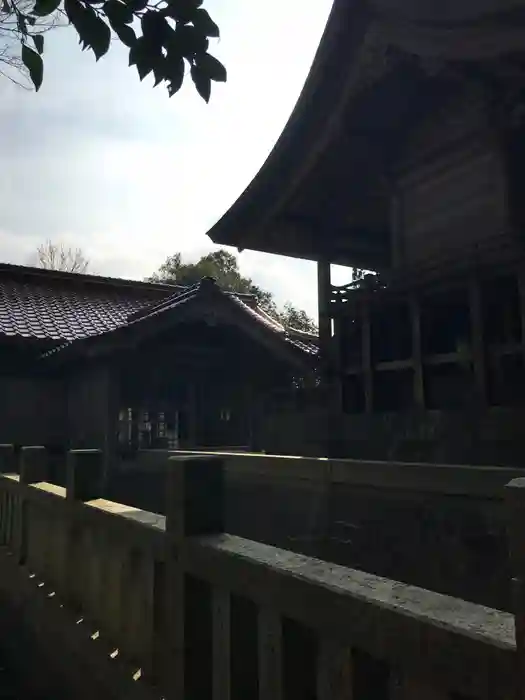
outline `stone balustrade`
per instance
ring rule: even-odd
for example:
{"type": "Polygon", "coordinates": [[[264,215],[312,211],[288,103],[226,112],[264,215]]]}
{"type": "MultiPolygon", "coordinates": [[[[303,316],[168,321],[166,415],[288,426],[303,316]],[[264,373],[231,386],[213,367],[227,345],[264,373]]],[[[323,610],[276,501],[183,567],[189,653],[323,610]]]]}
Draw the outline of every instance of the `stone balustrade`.
{"type": "MultiPolygon", "coordinates": [[[[210,455],[168,455],[165,517],[98,497],[102,482],[103,455],[94,449],[68,453],[66,488],[46,481],[46,451],[28,447],[19,452],[19,469],[0,475],[0,596],[15,606],[49,663],[78,697],[174,698],[226,700],[256,696],[262,700],[315,698],[408,700],[509,699],[522,697],[521,611],[516,645],[514,615],[225,533],[225,457],[210,455]]],[[[514,583],[516,610],[522,611],[522,560],[523,483],[519,480],[509,485],[509,518],[516,577],[514,583]]],[[[3,446],[0,455],[2,467],[15,464],[3,446]]]]}

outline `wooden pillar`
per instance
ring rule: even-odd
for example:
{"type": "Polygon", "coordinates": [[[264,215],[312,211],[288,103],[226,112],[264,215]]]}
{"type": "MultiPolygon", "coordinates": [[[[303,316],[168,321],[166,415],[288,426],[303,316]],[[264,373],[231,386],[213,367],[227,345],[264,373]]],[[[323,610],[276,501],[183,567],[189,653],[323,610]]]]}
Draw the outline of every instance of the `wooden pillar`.
{"type": "Polygon", "coordinates": [[[342,336],[342,326],[343,320],[339,317],[334,319],[334,334],[333,341],[334,363],[333,390],[333,405],[336,412],[343,413],[343,383],[344,359],[341,342],[342,336]]]}
{"type": "Polygon", "coordinates": [[[475,382],[479,401],[483,403],[487,403],[487,384],[486,361],[482,309],[481,292],[479,280],[476,278],[472,278],[469,283],[469,297],[472,353],[475,382]]]}
{"type": "Polygon", "coordinates": [[[247,446],[250,451],[253,451],[255,440],[255,430],[254,405],[256,393],[253,389],[251,382],[248,378],[244,383],[243,396],[245,404],[244,411],[244,415],[246,423],[243,433],[247,438],[247,446]]]}
{"type": "Polygon", "coordinates": [[[115,462],[117,450],[119,423],[119,393],[120,389],[117,375],[116,368],[108,366],[106,378],[106,407],[104,437],[103,450],[103,462],[102,466],[103,474],[103,479],[99,496],[108,494],[112,466],[115,462]]]}
{"type": "Polygon", "coordinates": [[[365,409],[366,413],[373,413],[373,368],[372,357],[371,334],[371,329],[370,306],[366,300],[361,308],[362,328],[362,363],[365,403],[365,409]]]}
{"type": "Polygon", "coordinates": [[[188,385],[187,410],[188,424],[188,443],[187,448],[192,449],[199,447],[197,444],[198,436],[198,387],[195,379],[191,378],[188,385]]]}
{"type": "Polygon", "coordinates": [[[332,333],[330,311],[331,287],[331,281],[330,264],[327,260],[322,260],[317,263],[318,291],[318,315],[319,337],[319,346],[320,354],[323,370],[323,374],[326,376],[328,372],[330,363],[330,354],[332,333]]]}
{"type": "MultiPolygon", "coordinates": [[[[168,700],[175,700],[192,696],[191,689],[199,670],[194,663],[188,664],[188,634],[198,639],[195,630],[191,630],[193,609],[187,595],[185,568],[185,540],[192,536],[218,534],[224,532],[225,512],[225,472],[222,457],[186,456],[169,459],[167,486],[166,519],[167,572],[166,583],[167,638],[162,675],[164,679],[164,690],[168,700]]],[[[224,641],[218,636],[214,635],[213,657],[224,661],[224,650],[220,648],[224,641]]],[[[190,649],[194,662],[199,649],[190,649]]],[[[225,602],[225,592],[220,599],[225,602]]]]}
{"type": "Polygon", "coordinates": [[[103,489],[104,473],[104,453],[98,449],[91,450],[72,450],[68,453],[67,462],[67,468],[66,487],[67,499],[72,500],[89,501],[100,497],[103,489]]]}
{"type": "Polygon", "coordinates": [[[318,309],[319,343],[321,377],[323,386],[326,391],[326,410],[324,411],[321,441],[324,445],[326,457],[339,456],[340,447],[338,445],[341,439],[340,431],[334,422],[335,416],[341,412],[341,402],[338,398],[341,393],[341,380],[332,332],[331,303],[331,274],[330,263],[326,260],[321,260],[317,262],[318,284],[318,309]]]}
{"type": "Polygon", "coordinates": [[[416,407],[424,409],[425,404],[424,378],[422,356],[421,323],[421,316],[419,300],[414,296],[409,300],[412,330],[412,354],[414,369],[414,402],[416,407]]]}

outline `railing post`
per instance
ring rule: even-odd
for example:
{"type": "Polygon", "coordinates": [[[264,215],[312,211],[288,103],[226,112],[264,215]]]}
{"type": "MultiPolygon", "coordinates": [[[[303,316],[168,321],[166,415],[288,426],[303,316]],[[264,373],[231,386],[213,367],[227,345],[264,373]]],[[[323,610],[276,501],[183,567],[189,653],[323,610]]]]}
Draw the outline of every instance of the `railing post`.
{"type": "Polygon", "coordinates": [[[101,496],[103,487],[104,469],[103,451],[99,449],[93,449],[89,450],[70,450],[67,457],[66,490],[68,500],[86,501],[93,500],[101,496]]]}
{"type": "Polygon", "coordinates": [[[517,669],[518,675],[516,685],[516,697],[520,700],[525,700],[525,477],[512,480],[505,488],[505,497],[507,513],[507,522],[509,547],[512,575],[511,587],[512,603],[515,620],[515,632],[517,656],[517,669]]]}
{"type": "MultiPolygon", "coordinates": [[[[66,499],[74,505],[75,501],[86,502],[100,497],[102,492],[104,463],[102,449],[79,449],[69,451],[67,455],[66,470],[66,499]]],[[[62,561],[62,573],[61,577],[64,583],[64,590],[66,598],[73,609],[79,608],[83,597],[82,593],[85,589],[87,574],[90,564],[85,558],[86,554],[85,549],[81,547],[83,532],[81,527],[75,517],[75,510],[71,509],[66,516],[64,523],[64,533],[62,561]]]]}
{"type": "MultiPolygon", "coordinates": [[[[7,545],[11,548],[17,545],[17,525],[20,515],[18,505],[19,499],[6,490],[0,493],[0,543],[7,545]]],[[[0,444],[0,474],[11,474],[16,473],[18,465],[17,458],[17,454],[14,445],[10,444],[0,444]]]]}
{"type": "MultiPolygon", "coordinates": [[[[169,700],[177,700],[190,697],[191,693],[186,652],[185,634],[188,630],[189,608],[185,594],[185,539],[192,536],[215,534],[224,532],[224,464],[220,457],[196,456],[169,458],[167,482],[166,525],[167,566],[166,589],[167,635],[163,674],[166,694],[169,700]]],[[[214,649],[214,658],[218,650],[214,649]]]]}
{"type": "MultiPolygon", "coordinates": [[[[19,456],[19,466],[20,484],[28,485],[33,483],[44,482],[48,480],[49,464],[49,456],[44,446],[22,446],[19,456]]],[[[14,550],[19,563],[26,564],[26,560],[28,556],[28,521],[30,504],[26,501],[23,491],[16,504],[14,550]]]]}
{"type": "Polygon", "coordinates": [[[21,448],[20,463],[20,483],[27,484],[42,482],[47,481],[48,477],[49,456],[45,446],[25,446],[21,448]]]}
{"type": "Polygon", "coordinates": [[[18,454],[14,445],[12,444],[0,444],[0,473],[18,473],[19,469],[18,454]]]}

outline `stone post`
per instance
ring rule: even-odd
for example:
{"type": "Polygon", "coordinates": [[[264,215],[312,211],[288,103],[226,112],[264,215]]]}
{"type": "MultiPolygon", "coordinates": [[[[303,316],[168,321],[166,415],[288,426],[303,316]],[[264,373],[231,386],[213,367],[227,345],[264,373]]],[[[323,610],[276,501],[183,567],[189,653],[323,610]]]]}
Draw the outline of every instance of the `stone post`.
{"type": "MultiPolygon", "coordinates": [[[[167,639],[162,675],[168,700],[192,696],[192,688],[195,683],[199,684],[199,674],[192,663],[188,663],[185,651],[191,645],[185,643],[188,630],[187,624],[195,610],[188,599],[187,582],[185,572],[185,553],[186,537],[215,534],[224,532],[224,466],[222,457],[192,456],[171,457],[168,462],[166,517],[167,572],[166,587],[167,639]]],[[[205,671],[202,667],[200,681],[205,671]]]]}
{"type": "Polygon", "coordinates": [[[517,655],[517,672],[516,697],[520,700],[525,700],[525,477],[512,480],[505,488],[505,494],[509,547],[512,575],[511,587],[512,603],[515,620],[515,632],[517,655]]]}
{"type": "Polygon", "coordinates": [[[68,500],[88,501],[101,497],[103,487],[104,471],[104,461],[102,449],[92,449],[90,450],[72,450],[68,453],[67,462],[66,489],[68,500]]]}
{"type": "Polygon", "coordinates": [[[0,444],[0,473],[18,473],[19,469],[18,456],[15,446],[12,444],[0,444]]]}
{"type": "Polygon", "coordinates": [[[26,484],[45,482],[48,478],[49,457],[46,448],[42,446],[25,446],[21,448],[20,461],[20,482],[26,484]]]}

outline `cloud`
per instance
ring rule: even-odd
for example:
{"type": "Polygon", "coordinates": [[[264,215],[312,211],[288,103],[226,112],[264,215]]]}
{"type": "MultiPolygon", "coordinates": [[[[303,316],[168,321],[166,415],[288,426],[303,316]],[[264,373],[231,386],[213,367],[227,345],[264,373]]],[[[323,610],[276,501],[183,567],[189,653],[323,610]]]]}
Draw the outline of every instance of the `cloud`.
{"type": "MultiPolygon", "coordinates": [[[[2,134],[2,168],[0,174],[0,259],[25,263],[38,244],[49,238],[83,248],[92,261],[93,272],[140,278],[152,273],[168,255],[178,251],[195,258],[215,247],[204,234],[249,184],[276,141],[298,97],[330,10],[331,0],[306,3],[302,0],[208,0],[205,5],[221,27],[222,37],[211,51],[226,64],[229,76],[226,85],[215,86],[209,106],[200,100],[190,82],[171,101],[162,87],[153,89],[148,79],[140,83],[134,70],[128,68],[124,49],[116,43],[105,58],[97,64],[91,54],[80,52],[74,30],[62,27],[46,37],[44,85],[37,95],[0,82],[0,127],[2,134]]],[[[246,252],[239,257],[242,271],[275,293],[279,302],[289,300],[316,313],[315,267],[310,263],[246,252]]]]}

